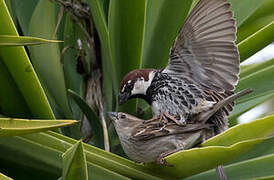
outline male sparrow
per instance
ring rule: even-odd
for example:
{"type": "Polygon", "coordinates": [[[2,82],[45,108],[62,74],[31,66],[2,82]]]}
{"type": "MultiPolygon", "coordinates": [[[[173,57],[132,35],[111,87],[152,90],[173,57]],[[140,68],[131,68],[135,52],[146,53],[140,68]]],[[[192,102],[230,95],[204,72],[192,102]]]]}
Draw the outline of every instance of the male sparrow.
{"type": "MultiPolygon", "coordinates": [[[[200,0],[186,19],[173,46],[172,45],[170,56],[167,67],[159,70],[153,69],[140,69],[129,72],[123,79],[121,83],[119,95],[119,105],[132,98],[141,98],[147,101],[151,105],[152,109],[153,115],[169,114],[177,119],[176,123],[182,125],[190,121],[197,114],[207,111],[217,102],[227,97],[232,94],[238,81],[239,67],[239,55],[238,50],[235,44],[236,34],[235,20],[233,18],[233,13],[229,10],[230,4],[225,0],[200,0]]],[[[216,114],[209,118],[213,122],[218,126],[217,130],[220,131],[227,129],[227,115],[232,110],[233,102],[224,107],[216,114]]]]}

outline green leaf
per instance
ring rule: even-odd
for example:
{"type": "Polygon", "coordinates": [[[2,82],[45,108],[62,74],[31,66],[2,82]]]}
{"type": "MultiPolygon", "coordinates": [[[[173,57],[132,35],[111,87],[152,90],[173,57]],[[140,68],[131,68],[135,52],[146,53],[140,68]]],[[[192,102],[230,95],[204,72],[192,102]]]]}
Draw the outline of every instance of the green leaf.
{"type": "Polygon", "coordinates": [[[231,112],[229,116],[229,120],[230,126],[236,125],[237,123],[237,117],[238,117],[245,112],[258,105],[274,97],[274,90],[272,91],[267,91],[267,92],[262,94],[258,96],[255,96],[245,101],[236,104],[233,111],[231,112]]]}
{"type": "Polygon", "coordinates": [[[173,167],[165,167],[157,165],[152,164],[147,166],[155,172],[163,172],[170,176],[173,176],[179,178],[184,178],[216,167],[221,164],[228,162],[242,154],[252,147],[256,144],[264,140],[265,139],[252,139],[254,140],[243,141],[235,144],[231,146],[214,146],[198,148],[194,148],[187,150],[181,151],[177,153],[171,155],[165,158],[168,163],[173,165],[173,167]]]}
{"type": "Polygon", "coordinates": [[[254,65],[254,64],[241,70],[240,79],[239,83],[237,86],[237,91],[239,91],[248,88],[252,88],[254,91],[249,95],[245,96],[240,99],[236,101],[236,105],[233,110],[229,117],[230,119],[230,125],[234,125],[237,124],[236,119],[239,116],[243,113],[261,103],[273,97],[274,93],[272,86],[273,87],[274,86],[272,78],[272,73],[274,73],[273,69],[274,65],[274,60],[271,60],[260,63],[254,65]]]}
{"type": "Polygon", "coordinates": [[[238,91],[249,88],[253,89],[254,91],[250,94],[241,98],[241,99],[237,101],[239,103],[244,102],[248,100],[252,97],[258,97],[262,95],[265,95],[266,92],[270,92],[273,90],[274,84],[273,77],[274,69],[274,65],[271,65],[267,67],[254,72],[240,79],[239,83],[236,88],[237,92],[238,91]]]}
{"type": "MultiPolygon", "coordinates": [[[[24,47],[6,47],[4,48],[0,48],[0,62],[1,66],[0,81],[2,85],[0,96],[0,104],[2,113],[9,116],[16,117],[21,117],[49,119],[54,119],[54,116],[48,102],[43,90],[24,49],[24,47]]],[[[3,34],[7,35],[18,36],[18,34],[13,23],[6,6],[3,0],[1,0],[0,3],[0,34],[3,35],[3,34]]]]}
{"type": "Polygon", "coordinates": [[[234,144],[238,142],[254,139],[259,138],[263,138],[273,134],[274,130],[274,115],[270,116],[269,116],[259,119],[253,121],[248,123],[242,124],[235,126],[224,132],[202,143],[202,146],[229,146],[234,144]]]}
{"type": "Polygon", "coordinates": [[[274,138],[272,135],[271,137],[258,144],[239,157],[234,160],[228,163],[231,164],[237,163],[239,162],[254,158],[256,158],[267,155],[274,154],[274,138]]]}
{"type": "Polygon", "coordinates": [[[92,138],[94,145],[100,148],[103,148],[104,146],[104,142],[103,131],[102,127],[101,122],[98,117],[89,106],[81,97],[71,90],[68,90],[68,94],[72,97],[75,102],[86,116],[90,123],[93,131],[94,131],[94,135],[92,138]]]}
{"type": "Polygon", "coordinates": [[[4,47],[7,46],[18,46],[33,45],[37,45],[47,43],[56,43],[61,42],[63,41],[54,40],[50,40],[39,38],[34,37],[18,36],[4,35],[0,35],[0,46],[4,47]]]}
{"type": "MultiPolygon", "coordinates": [[[[261,3],[264,3],[260,6],[258,6],[258,9],[241,25],[237,31],[237,41],[238,43],[250,36],[273,21],[274,17],[274,13],[272,8],[274,5],[274,1],[272,0],[264,0],[262,1],[257,1],[257,3],[263,2],[261,3]]],[[[241,10],[245,10],[247,8],[245,8],[241,10]]]]}
{"type": "Polygon", "coordinates": [[[22,28],[23,33],[26,35],[28,32],[29,25],[32,14],[36,6],[39,1],[35,0],[19,1],[15,0],[11,0],[11,3],[14,11],[16,15],[16,17],[20,26],[20,28],[22,28]]]}
{"type": "Polygon", "coordinates": [[[273,33],[274,29],[274,21],[272,21],[272,22],[255,33],[249,37],[242,41],[238,44],[238,48],[240,53],[241,61],[243,61],[265,47],[266,46],[274,41],[274,37],[273,33]]]}
{"type": "Polygon", "coordinates": [[[135,69],[139,67],[141,63],[142,53],[141,54],[143,40],[145,12],[146,4],[145,0],[135,0],[131,1],[123,0],[121,1],[110,1],[109,12],[109,34],[111,45],[111,49],[116,67],[118,75],[118,80],[121,81],[123,76],[130,70],[135,69]]]}
{"type": "MultiPolygon", "coordinates": [[[[57,106],[58,109],[62,116],[68,118],[72,118],[71,110],[70,110],[66,93],[63,70],[60,61],[60,52],[58,44],[49,44],[43,45],[29,47],[30,52],[32,61],[41,81],[43,86],[47,91],[47,93],[51,99],[57,106]]],[[[56,20],[55,6],[52,2],[40,0],[37,5],[32,15],[29,27],[29,35],[34,36],[38,36],[44,38],[54,38],[54,32],[56,24],[55,18],[56,20]]]]}
{"type": "Polygon", "coordinates": [[[88,179],[87,164],[86,158],[83,150],[83,146],[82,141],[79,141],[76,143],[63,154],[63,170],[62,179],[67,180],[73,180],[77,179],[86,180],[88,179]]]}
{"type": "Polygon", "coordinates": [[[274,65],[274,59],[269,59],[271,60],[263,61],[265,62],[256,63],[244,66],[241,66],[240,77],[240,79],[245,77],[255,72],[257,72],[270,66],[274,65]]]}
{"type": "Polygon", "coordinates": [[[117,79],[116,70],[114,65],[115,63],[113,59],[113,55],[111,49],[110,41],[109,30],[107,26],[107,20],[105,10],[104,11],[105,8],[100,0],[87,0],[91,8],[91,11],[93,18],[99,37],[101,44],[102,65],[104,81],[103,79],[103,94],[106,98],[105,97],[106,102],[105,105],[108,110],[112,110],[116,109],[117,103],[117,94],[118,88],[117,83],[118,85],[117,79]]]}
{"type": "Polygon", "coordinates": [[[242,1],[234,0],[229,0],[229,2],[231,2],[232,6],[231,10],[232,8],[233,11],[234,12],[237,24],[237,27],[240,27],[248,18],[250,16],[260,7],[263,2],[263,0],[257,1],[259,0],[240,0],[242,1]]]}
{"type": "MultiPolygon", "coordinates": [[[[272,155],[269,155],[253,159],[252,159],[229,165],[225,167],[225,171],[229,179],[237,180],[259,178],[263,176],[272,176],[274,175],[273,171],[274,163],[274,154],[270,154],[272,155]]],[[[186,179],[189,180],[208,179],[212,179],[216,178],[216,175],[213,169],[210,171],[186,179]]]]}
{"type": "MultiPolygon", "coordinates": [[[[24,97],[13,78],[11,74],[2,60],[1,56],[0,59],[0,84],[5,85],[4,88],[0,88],[0,100],[1,114],[3,114],[10,117],[16,117],[31,118],[32,114],[24,97]],[[17,111],[14,110],[16,109],[17,111]]],[[[30,82],[25,82],[31,84],[33,84],[30,82]]],[[[36,115],[38,116],[38,112],[36,115]]],[[[19,78],[19,76],[16,77],[19,78]]]]}
{"type": "Polygon", "coordinates": [[[128,178],[112,171],[97,165],[91,163],[87,163],[88,165],[89,179],[103,179],[120,180],[130,180],[130,178],[128,178]]]}
{"type": "Polygon", "coordinates": [[[270,176],[259,177],[252,179],[253,180],[273,180],[274,179],[274,175],[270,176]]]}
{"type": "MultiPolygon", "coordinates": [[[[84,42],[81,37],[84,36],[82,32],[76,24],[71,20],[69,15],[67,13],[65,17],[64,16],[65,21],[64,34],[64,49],[61,51],[63,52],[62,59],[63,64],[65,81],[67,89],[71,89],[82,96],[83,96],[84,92],[84,88],[83,76],[78,73],[77,70],[77,58],[81,58],[82,54],[80,52],[83,50],[80,50],[78,45],[77,43],[77,39],[79,38],[84,42]]],[[[82,115],[81,111],[75,103],[69,99],[70,103],[70,106],[72,110],[74,119],[81,119],[81,115],[82,115]]]]}
{"type": "MultiPolygon", "coordinates": [[[[7,138],[0,138],[1,151],[6,153],[1,153],[0,156],[1,159],[5,159],[11,162],[18,163],[24,166],[36,167],[44,171],[53,173],[58,174],[61,167],[61,153],[63,153],[74,144],[76,143],[76,140],[70,138],[57,133],[52,132],[48,131],[49,132],[43,133],[32,134],[7,138]],[[22,159],[22,161],[13,158],[13,154],[14,150],[22,159]],[[39,161],[33,161],[34,159],[39,161]]],[[[95,167],[99,167],[104,170],[107,170],[104,175],[110,175],[112,174],[116,176],[116,178],[123,176],[138,179],[148,179],[157,180],[162,178],[167,179],[168,176],[160,172],[153,172],[142,165],[133,162],[123,158],[90,145],[84,144],[84,149],[88,163],[89,176],[95,174],[89,167],[90,164],[95,167]],[[121,174],[118,176],[116,175],[121,174]]],[[[172,180],[172,177],[168,178],[172,180]]]]}
{"type": "MultiPolygon", "coordinates": [[[[162,177],[166,178],[169,177],[160,172],[155,173],[151,171],[142,165],[138,164],[126,159],[114,154],[95,147],[87,144],[84,144],[84,148],[86,153],[87,161],[91,163],[102,167],[111,170],[124,176],[125,176],[137,179],[162,179],[158,177],[162,177]]],[[[59,139],[59,141],[65,142],[70,144],[74,144],[76,141],[72,139],[65,136],[60,135],[60,134],[49,131],[50,132],[44,133],[46,134],[40,133],[43,136],[52,136],[59,139]]],[[[57,144],[59,145],[54,147],[62,149],[65,147],[58,143],[57,144]]],[[[33,140],[36,140],[37,142],[36,138],[33,140]]]]}
{"type": "Polygon", "coordinates": [[[4,175],[5,174],[0,173],[0,179],[3,180],[13,180],[13,179],[9,177],[4,175]]]}
{"type": "Polygon", "coordinates": [[[75,123],[78,121],[72,120],[32,120],[20,119],[4,118],[0,118],[0,137],[5,136],[14,136],[26,134],[39,132],[48,130],[61,127],[70,125],[75,123]]]}

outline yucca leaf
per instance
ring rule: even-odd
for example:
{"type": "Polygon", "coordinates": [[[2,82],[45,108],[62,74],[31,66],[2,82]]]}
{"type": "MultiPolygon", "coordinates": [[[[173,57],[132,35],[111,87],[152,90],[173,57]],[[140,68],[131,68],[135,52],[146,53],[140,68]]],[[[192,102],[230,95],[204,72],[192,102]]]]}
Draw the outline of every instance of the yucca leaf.
{"type": "Polygon", "coordinates": [[[240,54],[241,60],[242,61],[246,60],[246,59],[265,47],[266,46],[274,41],[274,37],[273,33],[274,29],[274,21],[272,22],[255,33],[249,37],[239,43],[238,46],[240,54]]]}
{"type": "MultiPolygon", "coordinates": [[[[237,31],[237,41],[238,43],[250,36],[273,21],[274,19],[274,13],[272,8],[274,5],[274,1],[272,0],[263,0],[261,1],[257,1],[257,3],[262,3],[262,5],[258,6],[257,10],[253,13],[251,15],[239,28],[237,31]]],[[[247,9],[245,8],[243,8],[239,11],[247,9]]]]}
{"type": "MultiPolygon", "coordinates": [[[[72,116],[71,111],[69,107],[66,92],[64,78],[62,66],[60,62],[60,52],[58,44],[48,44],[46,45],[42,45],[29,47],[32,61],[37,72],[42,82],[43,87],[47,90],[48,95],[55,104],[61,114],[62,115],[67,118],[71,118],[72,116]]],[[[42,0],[38,2],[32,15],[29,27],[29,35],[34,36],[38,36],[43,38],[50,39],[54,38],[54,32],[56,25],[56,14],[55,5],[51,2],[42,0]]]]}
{"type": "Polygon", "coordinates": [[[272,59],[265,61],[261,62],[248,65],[245,66],[241,66],[240,77],[240,79],[252,74],[252,73],[256,72],[261,71],[261,70],[273,65],[274,65],[274,59],[272,59]]]}
{"type": "MultiPolygon", "coordinates": [[[[271,136],[271,137],[258,144],[249,150],[238,158],[235,159],[228,163],[230,164],[239,163],[237,162],[245,161],[249,159],[257,158],[263,156],[267,155],[274,154],[274,136],[271,136]]],[[[227,163],[226,165],[228,165],[227,163]]]]}
{"type": "MultiPolygon", "coordinates": [[[[77,42],[77,39],[83,44],[84,41],[82,39],[83,34],[81,30],[79,28],[74,21],[71,20],[69,15],[67,13],[64,17],[65,21],[64,30],[64,49],[61,51],[63,52],[62,59],[64,71],[64,75],[66,86],[67,89],[71,89],[82,97],[84,94],[84,80],[82,75],[77,72],[77,64],[78,59],[86,59],[85,53],[86,55],[86,53],[84,49],[80,49],[80,48],[77,42]]],[[[71,109],[73,113],[73,117],[76,119],[81,119],[82,114],[81,111],[75,103],[69,99],[71,109]]],[[[85,47],[80,47],[83,48],[85,47]]]]}
{"type": "Polygon", "coordinates": [[[234,144],[238,142],[254,139],[259,138],[263,138],[272,135],[274,131],[274,115],[270,116],[267,116],[263,118],[255,120],[251,122],[235,126],[224,132],[202,143],[202,147],[209,146],[229,146],[234,144]]]}
{"type": "Polygon", "coordinates": [[[76,180],[74,179],[88,180],[87,163],[85,155],[83,150],[83,146],[82,141],[78,141],[62,155],[63,161],[63,168],[62,179],[65,180],[76,180]]]}
{"type": "Polygon", "coordinates": [[[244,102],[251,98],[252,97],[258,97],[263,94],[264,94],[269,91],[272,91],[274,86],[273,76],[274,70],[274,65],[271,65],[269,66],[253,72],[246,76],[240,79],[239,83],[236,88],[237,91],[244,90],[242,89],[250,88],[254,90],[251,94],[248,95],[243,97],[237,101],[239,103],[244,102]]]}
{"type": "Polygon", "coordinates": [[[0,35],[0,47],[15,46],[35,45],[36,45],[48,43],[58,43],[63,41],[53,40],[49,40],[41,38],[32,37],[22,36],[21,36],[3,35],[0,35]]]}
{"type": "Polygon", "coordinates": [[[71,90],[68,90],[68,93],[86,116],[90,123],[94,134],[92,138],[93,141],[95,146],[101,148],[105,147],[104,146],[104,142],[103,131],[100,119],[99,118],[89,106],[81,97],[71,90]]]}
{"type": "Polygon", "coordinates": [[[94,21],[99,37],[101,44],[101,48],[103,76],[104,77],[103,84],[103,93],[106,98],[105,99],[106,101],[105,106],[106,106],[108,110],[113,110],[117,109],[117,100],[116,102],[118,89],[117,82],[117,78],[115,66],[115,63],[113,59],[113,56],[111,48],[109,32],[108,25],[107,26],[108,19],[107,15],[105,12],[105,8],[100,0],[87,0],[91,8],[91,11],[94,21]]]}
{"type": "MultiPolygon", "coordinates": [[[[237,180],[248,179],[256,179],[265,176],[263,179],[270,179],[272,178],[274,174],[273,170],[274,162],[274,154],[264,156],[244,161],[226,166],[225,171],[229,179],[237,180]]],[[[211,170],[211,171],[206,172],[190,178],[187,178],[187,180],[212,179],[216,178],[215,170],[211,170]]]]}
{"type": "Polygon", "coordinates": [[[11,180],[13,179],[9,177],[4,175],[5,174],[0,173],[0,179],[3,180],[11,180]]]}
{"type": "Polygon", "coordinates": [[[36,6],[39,1],[35,0],[21,1],[13,0],[9,0],[11,1],[11,5],[14,13],[16,15],[16,19],[17,19],[21,29],[22,29],[24,35],[26,35],[28,34],[28,30],[31,17],[36,6]]]}
{"type": "Polygon", "coordinates": [[[272,90],[273,91],[268,91],[257,96],[251,97],[242,102],[236,104],[233,111],[231,112],[229,116],[229,120],[230,126],[236,125],[237,123],[237,117],[244,113],[245,112],[258,105],[274,97],[274,91],[272,90]]]}
{"type": "Polygon", "coordinates": [[[52,129],[66,126],[71,125],[77,122],[78,121],[72,120],[34,120],[20,119],[4,118],[0,118],[0,137],[5,136],[15,136],[32,133],[35,133],[52,129]]]}
{"type": "MultiPolygon", "coordinates": [[[[2,86],[0,96],[1,111],[5,114],[9,116],[16,117],[21,117],[49,119],[54,119],[54,116],[48,102],[43,90],[26,53],[23,47],[6,47],[4,48],[0,48],[0,60],[1,68],[0,79],[2,86]]],[[[0,35],[7,35],[18,36],[18,34],[13,23],[6,6],[4,0],[0,0],[0,35]]]]}
{"type": "Polygon", "coordinates": [[[231,9],[233,10],[236,20],[237,24],[237,27],[240,27],[248,18],[249,17],[262,5],[263,1],[253,0],[243,0],[239,1],[235,0],[229,0],[229,3],[230,1],[232,5],[231,9]],[[248,7],[247,5],[248,3],[248,7]]]}

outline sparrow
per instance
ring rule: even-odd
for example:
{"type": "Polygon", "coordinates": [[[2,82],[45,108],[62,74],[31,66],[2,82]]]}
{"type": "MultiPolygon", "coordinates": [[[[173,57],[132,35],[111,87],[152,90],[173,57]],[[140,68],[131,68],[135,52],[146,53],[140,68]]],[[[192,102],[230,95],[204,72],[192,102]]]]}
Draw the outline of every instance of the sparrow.
{"type": "MultiPolygon", "coordinates": [[[[142,98],[150,105],[154,116],[166,117],[164,119],[170,119],[182,127],[192,122],[194,118],[204,117],[202,114],[207,112],[217,103],[234,94],[235,85],[238,83],[239,67],[239,53],[235,43],[236,39],[236,29],[235,22],[232,11],[230,9],[231,5],[225,0],[200,0],[191,11],[180,30],[176,39],[171,48],[167,66],[162,69],[140,69],[134,70],[125,75],[120,84],[120,89],[118,99],[120,105],[133,98],[142,98]]],[[[215,125],[213,136],[224,131],[228,128],[228,122],[227,117],[233,108],[235,103],[231,102],[220,109],[210,116],[205,117],[209,119],[200,119],[215,125]]],[[[219,167],[217,171],[221,179],[223,169],[219,167]]]]}
{"type": "Polygon", "coordinates": [[[156,118],[146,121],[125,113],[119,112],[109,112],[109,116],[113,123],[120,140],[122,146],[124,151],[129,158],[136,162],[140,163],[144,163],[155,162],[158,164],[163,164],[167,165],[163,158],[168,155],[176,151],[190,148],[202,141],[202,136],[206,133],[203,131],[211,126],[206,124],[201,125],[195,124],[186,124],[183,128],[172,121],[167,123],[163,123],[156,118]]]}
{"type": "Polygon", "coordinates": [[[178,125],[176,122],[172,121],[164,122],[160,121],[158,116],[148,120],[144,120],[122,112],[109,112],[109,116],[113,123],[120,140],[122,147],[129,158],[137,162],[155,162],[159,164],[166,164],[163,158],[178,151],[188,149],[193,147],[208,139],[214,135],[214,126],[216,125],[207,122],[208,116],[210,116],[228,104],[239,98],[253,91],[250,89],[246,89],[230,96],[212,106],[207,112],[199,114],[195,121],[189,122],[183,126],[178,125]]]}
{"type": "MultiPolygon", "coordinates": [[[[153,115],[168,114],[178,119],[177,123],[182,125],[191,120],[194,115],[205,112],[217,102],[233,94],[233,92],[238,81],[239,67],[239,55],[237,47],[235,43],[236,33],[235,21],[233,18],[233,14],[229,9],[231,4],[224,0],[200,0],[193,9],[185,21],[171,49],[168,64],[164,69],[140,69],[134,70],[125,75],[120,84],[120,88],[118,100],[120,105],[132,98],[142,98],[151,106],[153,115]]],[[[227,129],[227,121],[226,117],[233,107],[233,102],[224,107],[218,114],[211,117],[211,121],[215,122],[220,130],[227,129]]]]}

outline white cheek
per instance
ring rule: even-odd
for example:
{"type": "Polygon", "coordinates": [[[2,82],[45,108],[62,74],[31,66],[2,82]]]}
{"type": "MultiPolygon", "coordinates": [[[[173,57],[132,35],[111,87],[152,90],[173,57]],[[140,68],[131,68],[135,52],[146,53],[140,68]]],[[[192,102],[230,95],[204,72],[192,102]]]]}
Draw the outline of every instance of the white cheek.
{"type": "Polygon", "coordinates": [[[150,86],[153,79],[155,75],[155,72],[150,72],[148,81],[145,81],[143,78],[142,80],[140,79],[135,82],[134,87],[131,93],[133,94],[131,95],[140,94],[146,95],[146,92],[149,86],[150,86]]]}
{"type": "Polygon", "coordinates": [[[145,80],[138,80],[140,81],[136,81],[134,85],[134,87],[132,91],[133,96],[135,94],[145,94],[146,88],[147,90],[146,84],[147,83],[143,81],[145,80]]]}

